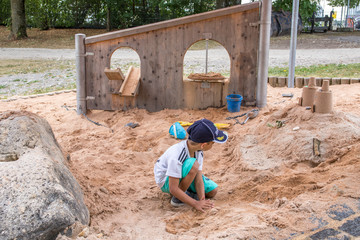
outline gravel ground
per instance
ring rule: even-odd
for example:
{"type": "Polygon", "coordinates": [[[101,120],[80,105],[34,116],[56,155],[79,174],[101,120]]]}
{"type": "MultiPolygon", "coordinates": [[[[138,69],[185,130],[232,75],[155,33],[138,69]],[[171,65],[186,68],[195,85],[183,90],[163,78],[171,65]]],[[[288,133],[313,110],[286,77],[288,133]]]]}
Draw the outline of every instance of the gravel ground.
{"type": "MultiPolygon", "coordinates": [[[[360,63],[360,49],[356,48],[339,48],[337,49],[298,49],[296,52],[296,64],[299,66],[308,66],[316,64],[343,63],[360,63]]],[[[29,48],[25,49],[19,48],[0,48],[0,59],[40,59],[71,60],[75,60],[75,51],[72,49],[43,49],[29,48]]],[[[269,66],[273,67],[276,66],[287,66],[289,58],[289,50],[279,49],[270,49],[269,56],[269,66]]],[[[229,60],[227,52],[223,49],[209,49],[209,59],[213,59],[215,66],[219,66],[220,70],[224,66],[223,62],[229,64],[229,60]]],[[[205,64],[205,50],[195,50],[193,51],[188,51],[185,57],[185,65],[205,64]]],[[[137,62],[139,58],[135,52],[127,49],[122,49],[115,52],[114,59],[119,61],[121,56],[122,60],[126,62],[137,62]]]]}
{"type": "MultiPolygon", "coordinates": [[[[52,49],[30,48],[0,48],[0,60],[19,59],[70,61],[72,62],[71,67],[62,71],[53,69],[43,73],[6,75],[0,77],[0,98],[8,98],[14,95],[25,95],[49,91],[66,88],[73,88],[76,80],[75,61],[75,49],[52,49]]],[[[360,48],[340,48],[338,49],[298,49],[296,53],[296,66],[308,66],[318,64],[326,64],[335,63],[337,64],[360,63],[360,48]]],[[[229,75],[230,63],[228,55],[225,49],[209,49],[208,71],[219,72],[226,76],[229,75]]],[[[205,50],[193,50],[186,53],[184,60],[184,73],[188,74],[192,72],[205,72],[205,50]]],[[[130,65],[139,65],[140,61],[138,56],[134,51],[124,48],[115,52],[113,56],[112,67],[120,67],[125,73],[130,65]]],[[[270,49],[269,56],[269,66],[273,67],[277,66],[282,67],[288,66],[289,50],[279,49],[270,49]]]]}

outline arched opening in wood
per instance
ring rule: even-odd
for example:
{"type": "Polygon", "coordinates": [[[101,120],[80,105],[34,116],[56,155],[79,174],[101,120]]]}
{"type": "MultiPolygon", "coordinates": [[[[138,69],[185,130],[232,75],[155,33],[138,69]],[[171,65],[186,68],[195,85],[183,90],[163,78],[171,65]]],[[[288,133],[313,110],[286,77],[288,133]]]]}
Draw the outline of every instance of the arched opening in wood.
{"type": "Polygon", "coordinates": [[[183,66],[183,70],[184,80],[220,80],[225,81],[226,79],[230,79],[230,59],[229,54],[222,44],[214,40],[200,40],[191,45],[186,52],[184,58],[183,66]]]}
{"type": "Polygon", "coordinates": [[[110,69],[113,69],[120,68],[125,75],[131,66],[138,68],[142,67],[141,66],[141,63],[140,58],[137,52],[131,48],[129,47],[120,47],[113,52],[111,56],[110,65],[110,69]]]}
{"type": "Polygon", "coordinates": [[[191,45],[186,52],[184,57],[183,64],[184,99],[186,108],[195,109],[204,109],[208,107],[220,107],[224,106],[226,102],[225,98],[227,94],[231,71],[230,70],[230,56],[226,49],[219,42],[212,40],[200,40],[191,45]]]}
{"type": "Polygon", "coordinates": [[[116,94],[123,96],[133,97],[137,95],[140,83],[140,75],[141,63],[140,58],[137,52],[131,48],[127,47],[120,47],[113,52],[111,56],[110,63],[110,68],[105,68],[104,71],[109,80],[110,90],[111,93],[116,94]]]}

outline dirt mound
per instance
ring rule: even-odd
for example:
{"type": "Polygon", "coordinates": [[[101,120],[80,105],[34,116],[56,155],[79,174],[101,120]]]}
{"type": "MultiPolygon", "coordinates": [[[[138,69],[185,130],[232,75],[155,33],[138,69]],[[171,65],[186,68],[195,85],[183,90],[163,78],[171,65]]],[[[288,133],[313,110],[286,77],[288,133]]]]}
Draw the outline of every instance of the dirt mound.
{"type": "MultiPolygon", "coordinates": [[[[246,238],[266,239],[305,238],[329,227],[334,230],[344,224],[345,220],[336,220],[340,215],[352,220],[360,215],[360,193],[358,188],[360,161],[360,109],[360,84],[330,86],[334,96],[334,112],[330,114],[317,114],[296,105],[302,89],[268,88],[268,106],[260,110],[258,116],[243,125],[235,124],[235,120],[226,120],[226,117],[239,115],[239,113],[229,113],[226,108],[201,110],[164,110],[153,114],[139,108],[127,111],[90,111],[87,117],[105,126],[97,126],[75,112],[76,93],[69,93],[0,103],[0,109],[5,110],[19,109],[33,112],[45,118],[50,124],[59,143],[65,151],[70,162],[70,169],[82,187],[91,216],[89,239],[192,239],[201,238],[212,239],[223,238],[227,239],[246,238]],[[169,127],[176,121],[194,121],[201,118],[207,118],[215,122],[233,124],[228,131],[229,139],[226,144],[215,144],[211,151],[205,153],[204,174],[219,184],[219,192],[214,201],[216,207],[205,213],[199,213],[188,207],[174,208],[170,205],[170,196],[162,193],[155,184],[153,172],[154,163],[167,148],[178,141],[168,134],[169,127]],[[320,156],[313,155],[313,137],[320,140],[320,156]],[[282,97],[282,93],[291,91],[295,96],[291,99],[282,97]],[[138,127],[132,128],[125,125],[138,122],[138,127]],[[284,123],[280,128],[276,128],[276,120],[284,123]],[[300,129],[293,131],[294,126],[300,129]]],[[[241,106],[241,114],[253,108],[241,106]]]]}

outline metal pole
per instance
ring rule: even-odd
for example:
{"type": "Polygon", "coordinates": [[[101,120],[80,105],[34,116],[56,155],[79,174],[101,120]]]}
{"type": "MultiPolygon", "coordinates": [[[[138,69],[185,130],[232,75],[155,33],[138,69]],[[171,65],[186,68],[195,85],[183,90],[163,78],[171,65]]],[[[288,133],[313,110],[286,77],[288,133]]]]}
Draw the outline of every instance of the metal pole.
{"type": "Polygon", "coordinates": [[[348,16],[349,12],[349,8],[350,0],[348,0],[347,9],[345,23],[345,27],[347,27],[348,16]]]}
{"type": "Polygon", "coordinates": [[[206,39],[206,61],[205,70],[205,74],[209,73],[208,72],[208,39],[206,39]]]}
{"type": "Polygon", "coordinates": [[[260,108],[265,107],[267,103],[267,85],[268,71],[269,53],[270,41],[271,19],[271,10],[272,4],[271,0],[264,0],[260,2],[261,4],[261,10],[260,15],[261,13],[260,25],[259,48],[258,73],[257,81],[256,100],[256,105],[260,108]]]}
{"type": "Polygon", "coordinates": [[[77,112],[79,115],[84,113],[85,115],[86,113],[86,100],[85,79],[85,47],[85,39],[86,35],[84,34],[76,34],[75,37],[75,43],[76,65],[76,75],[77,97],[77,112]]]}
{"type": "Polygon", "coordinates": [[[288,83],[288,88],[294,88],[294,80],[295,70],[296,52],[297,34],[298,22],[299,2],[299,0],[293,0],[292,20],[291,36],[290,49],[289,64],[288,83]]]}

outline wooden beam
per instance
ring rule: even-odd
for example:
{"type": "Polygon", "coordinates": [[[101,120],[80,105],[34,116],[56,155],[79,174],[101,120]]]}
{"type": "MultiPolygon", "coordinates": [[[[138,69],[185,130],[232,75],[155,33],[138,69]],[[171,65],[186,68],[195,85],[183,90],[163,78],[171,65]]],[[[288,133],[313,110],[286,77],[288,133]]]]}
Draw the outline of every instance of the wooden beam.
{"type": "Polygon", "coordinates": [[[221,9],[216,10],[184,17],[155,23],[141,26],[122,30],[117,31],[109,33],[102,34],[85,38],[85,44],[90,44],[98,42],[105,41],[113,39],[147,32],[176,26],[205,20],[217,17],[219,17],[249,10],[259,8],[259,2],[255,2],[253,3],[249,3],[221,9]]]}
{"type": "Polygon", "coordinates": [[[127,75],[120,89],[119,94],[122,96],[129,96],[133,97],[137,95],[140,83],[140,68],[136,68],[132,66],[131,66],[128,71],[127,75]]]}
{"type": "Polygon", "coordinates": [[[105,68],[104,72],[110,81],[111,80],[124,80],[125,77],[120,68],[114,69],[105,68]]]}

